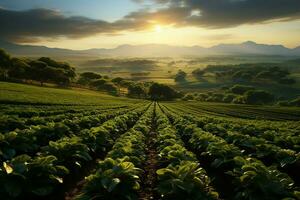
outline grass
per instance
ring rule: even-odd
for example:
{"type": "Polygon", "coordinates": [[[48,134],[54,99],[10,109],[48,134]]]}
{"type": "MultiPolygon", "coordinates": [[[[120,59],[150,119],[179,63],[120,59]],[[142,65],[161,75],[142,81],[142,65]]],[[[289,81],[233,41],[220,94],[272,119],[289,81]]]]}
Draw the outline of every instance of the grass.
{"type": "Polygon", "coordinates": [[[95,105],[104,104],[114,104],[118,103],[122,104],[129,103],[135,103],[141,101],[122,97],[117,97],[111,96],[107,94],[95,91],[85,89],[73,88],[67,89],[47,87],[43,87],[23,84],[15,83],[0,82],[0,103],[11,103],[38,104],[61,104],[84,105],[91,104],[95,105]]]}

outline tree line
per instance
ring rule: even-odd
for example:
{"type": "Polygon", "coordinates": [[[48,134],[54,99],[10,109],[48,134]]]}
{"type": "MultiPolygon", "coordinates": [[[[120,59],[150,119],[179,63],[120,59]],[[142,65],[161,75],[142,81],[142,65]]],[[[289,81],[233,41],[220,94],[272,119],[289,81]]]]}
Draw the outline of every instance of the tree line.
{"type": "Polygon", "coordinates": [[[13,57],[0,48],[0,80],[5,81],[26,82],[35,81],[39,82],[42,87],[44,83],[53,83],[62,86],[69,86],[70,84],[83,86],[92,89],[106,91],[114,95],[120,95],[120,88],[126,88],[128,97],[149,99],[158,100],[170,100],[181,97],[182,95],[172,88],[166,85],[152,82],[136,82],[124,79],[120,77],[111,79],[108,77],[92,72],[86,72],[77,74],[75,68],[64,62],[60,62],[47,57],[42,57],[37,59],[21,58],[13,57]]]}
{"type": "Polygon", "coordinates": [[[54,83],[60,85],[69,85],[76,76],[75,68],[71,67],[68,63],[64,62],[59,62],[47,57],[42,57],[38,59],[18,58],[10,56],[8,53],[1,49],[0,50],[0,76],[1,80],[27,80],[38,81],[42,85],[46,82],[54,83]]]}

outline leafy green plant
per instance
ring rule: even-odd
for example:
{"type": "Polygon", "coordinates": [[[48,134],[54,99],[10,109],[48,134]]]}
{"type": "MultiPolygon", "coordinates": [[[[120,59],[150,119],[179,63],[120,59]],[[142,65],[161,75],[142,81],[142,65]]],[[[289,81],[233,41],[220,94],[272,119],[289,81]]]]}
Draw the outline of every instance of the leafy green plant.
{"type": "Polygon", "coordinates": [[[218,193],[214,191],[210,185],[209,179],[205,171],[201,168],[197,162],[189,161],[184,161],[179,164],[175,166],[171,166],[171,165],[166,168],[159,169],[157,172],[159,183],[157,187],[157,190],[161,196],[162,199],[183,200],[181,199],[192,200],[209,200],[218,199],[218,193]]]}
{"type": "Polygon", "coordinates": [[[81,165],[85,162],[92,160],[91,156],[89,154],[89,148],[84,144],[82,142],[81,138],[77,137],[78,136],[74,136],[70,138],[69,137],[65,137],[59,140],[54,142],[52,141],[49,142],[49,145],[43,148],[44,153],[49,155],[53,155],[57,157],[59,162],[60,163],[64,164],[67,168],[71,169],[76,167],[77,166],[81,167],[81,165]]]}
{"type": "Polygon", "coordinates": [[[82,191],[83,193],[78,196],[75,200],[100,199],[124,199],[131,200],[138,199],[135,192],[140,189],[140,180],[139,176],[144,172],[140,169],[135,167],[133,163],[126,161],[126,158],[122,159],[115,159],[108,158],[103,161],[99,163],[99,168],[96,174],[91,175],[87,178],[87,182],[84,187],[82,191]]]}
{"type": "Polygon", "coordinates": [[[63,183],[63,178],[69,171],[63,166],[56,164],[57,158],[53,156],[39,156],[33,159],[27,155],[21,155],[14,158],[8,162],[3,162],[0,171],[0,184],[4,186],[0,188],[0,193],[2,197],[7,197],[8,199],[11,197],[17,197],[28,194],[42,196],[48,195],[53,192],[54,188],[58,185],[63,183]]]}
{"type": "Polygon", "coordinates": [[[182,146],[178,144],[173,144],[175,145],[165,147],[165,148],[161,150],[159,155],[160,159],[164,162],[171,163],[174,165],[176,165],[180,163],[182,161],[195,161],[197,160],[194,154],[187,150],[182,146]]]}
{"type": "Polygon", "coordinates": [[[289,176],[285,174],[280,172],[273,166],[267,167],[257,160],[252,158],[245,159],[241,157],[235,157],[234,159],[236,166],[233,170],[226,173],[234,177],[237,184],[235,199],[258,200],[265,200],[282,199],[288,197],[294,197],[293,190],[294,183],[289,176]]]}

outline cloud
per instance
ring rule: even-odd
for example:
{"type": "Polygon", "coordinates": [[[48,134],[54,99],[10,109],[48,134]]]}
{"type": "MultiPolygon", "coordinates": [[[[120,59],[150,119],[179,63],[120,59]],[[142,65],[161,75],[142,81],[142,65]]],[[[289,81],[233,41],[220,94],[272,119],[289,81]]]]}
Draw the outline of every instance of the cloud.
{"type": "Polygon", "coordinates": [[[58,11],[51,10],[47,9],[37,9],[22,11],[11,11],[13,10],[0,9],[0,19],[1,29],[0,34],[1,38],[13,40],[32,40],[32,38],[47,37],[58,37],[62,36],[71,37],[82,37],[87,36],[91,34],[100,33],[111,32],[110,24],[107,22],[99,20],[93,20],[88,18],[82,17],[66,17],[58,11]]]}
{"type": "MultiPolygon", "coordinates": [[[[169,18],[173,18],[173,23],[177,25],[194,26],[204,27],[213,29],[233,27],[246,24],[267,23],[273,21],[288,21],[300,19],[300,0],[151,0],[154,2],[168,5],[168,7],[151,14],[158,15],[163,12],[169,14],[169,18]],[[199,15],[192,15],[196,11],[199,15]]],[[[146,19],[149,13],[144,13],[146,19]]],[[[142,17],[143,13],[139,13],[139,17],[142,17]]]]}
{"type": "Polygon", "coordinates": [[[91,35],[102,34],[114,35],[119,34],[124,31],[138,31],[147,29],[150,23],[137,19],[133,19],[129,16],[114,22],[109,22],[102,20],[96,20],[84,17],[78,16],[67,17],[58,11],[49,9],[34,9],[22,11],[17,11],[0,8],[0,21],[1,27],[0,34],[0,38],[6,40],[17,42],[35,42],[45,38],[57,38],[61,37],[76,38],[81,38],[91,36],[91,35]]]}
{"type": "Polygon", "coordinates": [[[151,1],[156,4],[163,5],[156,8],[156,10],[150,9],[142,9],[131,13],[119,20],[113,22],[109,22],[104,20],[97,20],[79,16],[73,16],[69,17],[64,15],[59,11],[47,9],[35,9],[19,11],[11,10],[0,8],[0,25],[1,23],[0,37],[7,40],[20,42],[37,41],[42,38],[57,38],[61,37],[74,38],[81,38],[99,34],[106,34],[111,35],[120,34],[127,31],[139,31],[153,29],[154,24],[171,25],[175,27],[185,27],[190,26],[214,29],[234,27],[246,24],[269,23],[272,21],[288,21],[300,19],[300,0],[132,0],[138,3],[143,3],[151,1]]]}
{"type": "Polygon", "coordinates": [[[210,28],[224,28],[237,26],[245,24],[249,24],[264,23],[272,21],[288,20],[294,20],[300,18],[300,0],[208,0],[188,0],[188,6],[192,9],[199,9],[201,13],[201,16],[188,19],[189,23],[196,25],[203,26],[210,28]]]}

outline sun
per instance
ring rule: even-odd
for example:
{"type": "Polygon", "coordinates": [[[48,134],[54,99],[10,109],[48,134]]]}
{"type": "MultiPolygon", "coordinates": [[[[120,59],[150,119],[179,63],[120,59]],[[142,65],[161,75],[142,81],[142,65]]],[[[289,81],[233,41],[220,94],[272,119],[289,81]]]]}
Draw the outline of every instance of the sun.
{"type": "Polygon", "coordinates": [[[158,33],[160,33],[162,31],[162,27],[160,25],[156,25],[155,27],[155,31],[158,33]]]}

